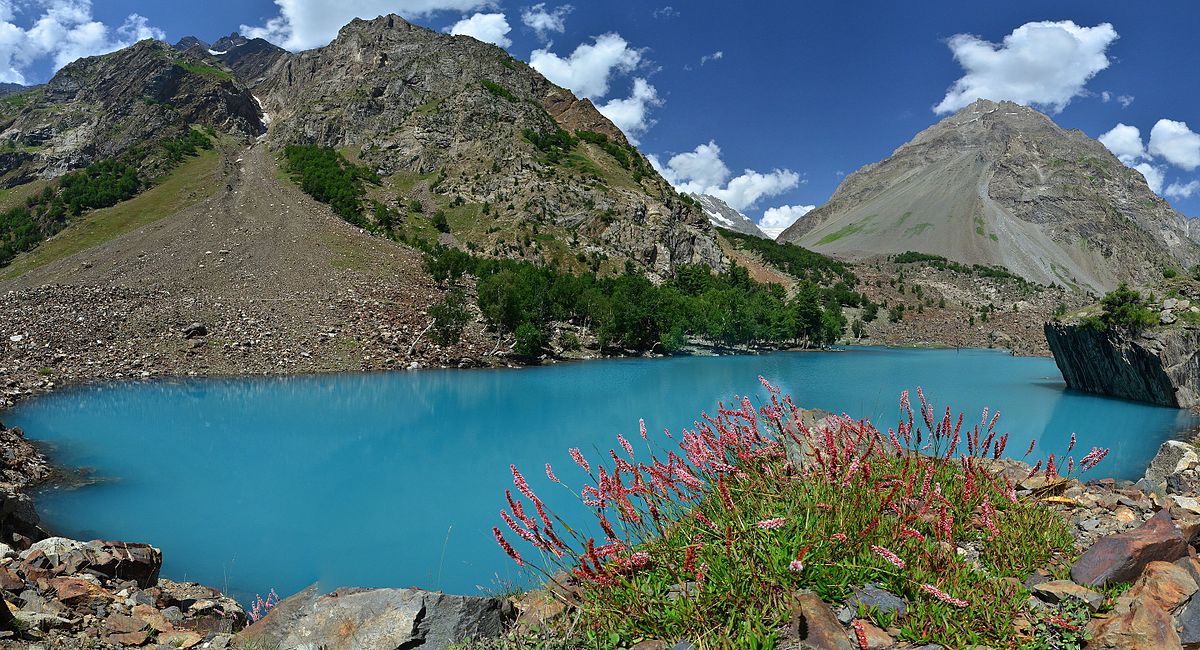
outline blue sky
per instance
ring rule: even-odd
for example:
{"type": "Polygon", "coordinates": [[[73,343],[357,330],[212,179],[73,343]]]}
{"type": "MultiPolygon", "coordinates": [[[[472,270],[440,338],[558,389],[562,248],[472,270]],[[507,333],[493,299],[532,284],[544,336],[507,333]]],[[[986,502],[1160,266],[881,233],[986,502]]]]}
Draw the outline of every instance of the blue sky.
{"type": "Polygon", "coordinates": [[[750,5],[704,0],[617,0],[544,3],[476,0],[207,0],[199,4],[153,0],[0,0],[0,18],[31,34],[38,19],[53,42],[17,55],[0,51],[0,64],[31,83],[45,80],[63,61],[152,34],[173,41],[188,34],[211,40],[245,26],[293,49],[321,44],[346,17],[393,11],[434,29],[449,29],[466,18],[457,30],[500,43],[517,58],[532,62],[553,80],[589,96],[629,132],[680,188],[710,189],[756,219],[766,213],[778,224],[828,199],[844,174],[884,157],[941,116],[934,111],[955,83],[964,83],[959,104],[975,93],[1033,103],[1063,126],[1101,137],[1131,165],[1139,165],[1163,195],[1186,215],[1200,216],[1200,129],[1196,26],[1200,23],[1200,3],[1185,1],[1142,3],[1007,0],[1003,2],[761,2],[750,5]],[[65,32],[44,28],[50,15],[65,32]]]}

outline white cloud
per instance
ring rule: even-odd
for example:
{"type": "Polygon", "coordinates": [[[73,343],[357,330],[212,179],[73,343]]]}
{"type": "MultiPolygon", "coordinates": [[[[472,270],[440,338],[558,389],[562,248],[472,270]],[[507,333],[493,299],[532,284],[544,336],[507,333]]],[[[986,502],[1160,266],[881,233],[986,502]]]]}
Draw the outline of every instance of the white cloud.
{"type": "Polygon", "coordinates": [[[131,13],[122,24],[114,29],[93,19],[91,0],[25,0],[19,3],[0,0],[0,81],[27,84],[26,74],[42,61],[50,58],[54,72],[78,58],[113,52],[145,38],[165,39],[165,32],[151,26],[145,17],[131,13]],[[40,14],[29,28],[25,29],[11,22],[19,11],[41,10],[40,14]]]}
{"type": "Polygon", "coordinates": [[[700,60],[701,67],[710,61],[714,61],[723,59],[724,55],[723,51],[718,50],[711,54],[702,56],[700,60]]]}
{"type": "Polygon", "coordinates": [[[1136,127],[1118,123],[1113,129],[1099,136],[1098,140],[1123,162],[1128,165],[1132,165],[1145,156],[1146,152],[1140,134],[1140,130],[1136,127]]]}
{"type": "Polygon", "coordinates": [[[463,35],[473,37],[483,42],[490,43],[506,48],[513,43],[506,35],[512,30],[503,13],[477,13],[469,17],[464,17],[446,30],[454,36],[463,35]]]}
{"type": "Polygon", "coordinates": [[[754,207],[760,199],[780,194],[794,188],[800,184],[800,175],[790,170],[778,169],[765,173],[746,169],[741,175],[731,178],[732,173],[721,158],[721,151],[716,142],[698,145],[693,151],[674,155],[664,166],[656,156],[647,156],[651,163],[679,192],[714,195],[736,210],[741,211],[754,207]]]}
{"type": "Polygon", "coordinates": [[[969,34],[959,34],[949,38],[948,45],[966,73],[950,89],[944,98],[933,110],[938,113],[953,112],[968,105],[977,99],[1008,100],[1023,104],[1046,107],[1053,112],[1060,112],[1075,97],[1085,94],[1084,85],[1096,74],[1110,65],[1106,50],[1119,36],[1111,24],[1103,23],[1094,27],[1081,27],[1071,21],[1025,23],[1016,29],[998,45],[969,34]]]}
{"type": "Polygon", "coordinates": [[[658,97],[656,89],[643,78],[635,78],[631,95],[626,98],[616,98],[596,108],[626,134],[631,143],[638,144],[638,137],[654,124],[649,117],[650,108],[662,105],[662,100],[658,97]]]}
{"type": "Polygon", "coordinates": [[[540,39],[545,40],[550,33],[563,33],[565,29],[565,23],[566,17],[573,9],[572,5],[563,5],[551,11],[547,11],[544,3],[539,3],[522,11],[522,23],[535,31],[540,39]]]}
{"type": "Polygon", "coordinates": [[[530,65],[552,82],[568,89],[581,96],[596,99],[608,95],[610,80],[614,73],[631,73],[642,61],[641,51],[632,48],[618,33],[608,33],[595,38],[593,43],[580,45],[565,59],[545,49],[534,50],[530,57],[530,65]]]}
{"type": "Polygon", "coordinates": [[[1150,154],[1160,156],[1168,162],[1189,171],[1196,169],[1200,164],[1200,135],[1190,130],[1185,122],[1164,119],[1160,119],[1151,130],[1149,145],[1147,149],[1150,154]]]}
{"type": "Polygon", "coordinates": [[[1193,180],[1185,184],[1178,182],[1170,184],[1165,190],[1165,196],[1177,199],[1183,199],[1190,198],[1200,190],[1200,180],[1193,180]]]}
{"type": "Polygon", "coordinates": [[[426,17],[440,11],[452,11],[464,13],[494,5],[491,0],[274,0],[280,12],[259,26],[242,25],[239,31],[249,38],[263,38],[289,50],[297,51],[326,45],[336,36],[340,28],[355,18],[372,19],[381,15],[395,13],[410,18],[426,17]]]}
{"type": "Polygon", "coordinates": [[[657,19],[668,19],[680,16],[679,11],[669,5],[657,9],[652,12],[653,17],[657,19]]]}
{"type": "Polygon", "coordinates": [[[1134,102],[1135,97],[1131,95],[1120,95],[1116,97],[1117,102],[1121,104],[1122,108],[1126,108],[1134,102]]]}
{"type": "Polygon", "coordinates": [[[783,205],[776,207],[768,208],[764,213],[759,225],[761,230],[773,238],[777,238],[781,233],[803,216],[814,209],[816,205],[783,205]]]}
{"type": "Polygon", "coordinates": [[[1156,194],[1161,194],[1165,175],[1163,168],[1154,166],[1146,161],[1133,166],[1133,168],[1140,172],[1145,178],[1151,190],[1156,194]]]}

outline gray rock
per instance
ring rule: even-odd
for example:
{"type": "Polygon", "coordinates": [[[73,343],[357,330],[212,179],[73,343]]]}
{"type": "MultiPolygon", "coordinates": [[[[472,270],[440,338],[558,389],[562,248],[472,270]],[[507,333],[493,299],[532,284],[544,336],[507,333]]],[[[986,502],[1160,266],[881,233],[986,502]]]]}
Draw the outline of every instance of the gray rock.
{"type": "Polygon", "coordinates": [[[886,591],[873,584],[869,583],[860,589],[853,589],[853,595],[846,605],[857,611],[860,605],[867,608],[873,608],[887,614],[893,614],[900,618],[904,617],[907,612],[907,605],[901,597],[886,591]]]}
{"type": "Polygon", "coordinates": [[[1200,464],[1200,458],[1192,445],[1180,441],[1170,440],[1163,443],[1147,468],[1144,475],[1147,481],[1160,485],[1164,485],[1168,477],[1193,468],[1200,464]]]}
{"type": "Polygon", "coordinates": [[[1200,600],[1195,595],[1187,602],[1177,615],[1177,621],[1180,627],[1180,641],[1186,647],[1194,647],[1200,643],[1200,600]]]}
{"type": "Polygon", "coordinates": [[[1200,349],[1200,329],[1178,327],[1147,332],[1135,337],[1118,329],[1101,332],[1077,322],[1067,323],[1053,321],[1045,324],[1044,330],[1049,347],[1068,386],[1074,389],[1179,408],[1200,407],[1200,365],[1195,360],[1196,349],[1200,349]]]}
{"type": "Polygon", "coordinates": [[[298,650],[417,647],[433,649],[444,648],[467,639],[494,638],[504,633],[515,616],[515,609],[506,599],[454,596],[415,589],[341,589],[322,596],[315,585],[276,605],[268,615],[239,634],[240,641],[298,650]]]}
{"type": "Polygon", "coordinates": [[[1169,310],[1165,310],[1160,313],[1160,323],[1164,325],[1169,325],[1174,323],[1178,320],[1176,316],[1169,310]]]}

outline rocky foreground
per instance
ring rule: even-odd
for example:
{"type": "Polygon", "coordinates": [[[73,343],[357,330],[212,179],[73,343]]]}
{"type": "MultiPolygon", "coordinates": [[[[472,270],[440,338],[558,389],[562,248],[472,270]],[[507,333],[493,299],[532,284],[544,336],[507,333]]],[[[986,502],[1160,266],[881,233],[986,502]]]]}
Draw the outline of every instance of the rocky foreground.
{"type": "MultiPolygon", "coordinates": [[[[48,462],[16,430],[1,428],[0,539],[1,649],[8,648],[351,648],[444,648],[466,641],[484,647],[504,647],[509,642],[562,644],[557,631],[570,626],[576,589],[570,582],[510,599],[453,596],[414,589],[341,589],[322,595],[315,585],[266,611],[246,612],[239,604],[210,587],[160,578],[162,552],[146,544],[115,541],[81,541],[49,536],[39,524],[27,491],[54,475],[48,462]]],[[[1143,478],[1135,483],[1105,479],[1089,481],[1030,479],[1027,465],[1005,460],[996,467],[1021,487],[1018,495],[1039,500],[1069,519],[1080,555],[1034,573],[1023,584],[1033,595],[1026,618],[1016,621],[1018,633],[1045,633],[1048,620],[1057,634],[1070,629],[1091,636],[1087,648],[1195,648],[1200,646],[1200,460],[1194,444],[1172,441],[1164,444],[1143,478]],[[1064,617],[1063,612],[1083,612],[1083,619],[1064,617]]],[[[859,603],[904,617],[905,600],[867,584],[846,603],[823,603],[811,593],[796,594],[793,623],[780,633],[796,647],[857,648],[855,627],[861,627],[870,649],[914,647],[897,641],[899,628],[882,629],[856,617],[859,603]]],[[[644,641],[638,648],[691,648],[690,643],[674,640],[644,641]]],[[[968,557],[979,550],[959,548],[968,557]]]]}

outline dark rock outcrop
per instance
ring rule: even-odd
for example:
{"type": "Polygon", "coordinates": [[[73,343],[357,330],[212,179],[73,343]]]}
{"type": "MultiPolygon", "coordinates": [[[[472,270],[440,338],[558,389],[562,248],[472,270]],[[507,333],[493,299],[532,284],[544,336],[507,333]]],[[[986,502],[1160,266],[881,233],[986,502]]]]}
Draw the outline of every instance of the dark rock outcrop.
{"type": "Polygon", "coordinates": [[[505,631],[516,615],[513,605],[506,599],[456,596],[413,589],[341,589],[321,596],[315,585],[277,604],[267,615],[240,634],[243,641],[281,648],[318,647],[339,650],[355,648],[399,648],[418,647],[436,650],[466,640],[497,637],[505,631]]]}
{"type": "Polygon", "coordinates": [[[1185,409],[1200,406],[1200,329],[1188,326],[1156,330],[1134,335],[1113,329],[1102,331],[1076,323],[1052,321],[1045,324],[1045,335],[1056,362],[1069,388],[1185,409]]]}
{"type": "Polygon", "coordinates": [[[1187,555],[1189,542],[1168,511],[1163,509],[1141,526],[1134,530],[1102,538],[1087,551],[1071,568],[1071,579],[1078,584],[1088,586],[1099,586],[1109,583],[1132,581],[1141,575],[1146,566],[1155,561],[1173,562],[1187,555]]]}

